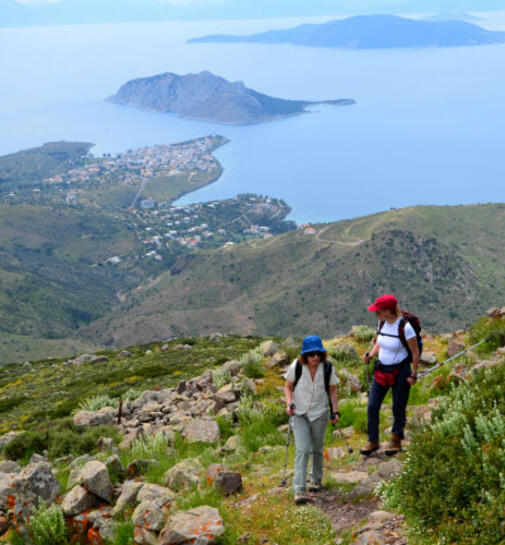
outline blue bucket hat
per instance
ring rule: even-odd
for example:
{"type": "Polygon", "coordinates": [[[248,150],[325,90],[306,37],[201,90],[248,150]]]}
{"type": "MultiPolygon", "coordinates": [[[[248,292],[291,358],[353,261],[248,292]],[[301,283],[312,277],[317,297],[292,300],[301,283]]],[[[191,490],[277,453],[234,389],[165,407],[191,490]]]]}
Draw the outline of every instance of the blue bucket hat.
{"type": "Polygon", "coordinates": [[[309,335],[303,339],[302,344],[302,349],[300,353],[302,355],[306,353],[313,352],[313,351],[326,352],[326,350],[323,346],[322,341],[317,335],[309,335]]]}

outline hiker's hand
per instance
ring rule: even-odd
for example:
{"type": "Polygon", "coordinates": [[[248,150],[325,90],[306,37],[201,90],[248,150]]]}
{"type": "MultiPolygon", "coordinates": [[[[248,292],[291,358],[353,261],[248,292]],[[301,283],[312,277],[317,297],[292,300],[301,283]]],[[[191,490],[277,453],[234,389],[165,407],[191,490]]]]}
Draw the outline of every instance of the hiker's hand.
{"type": "Polygon", "coordinates": [[[416,384],[417,380],[417,376],[415,377],[410,376],[407,378],[407,382],[408,382],[410,386],[414,386],[416,384]]]}
{"type": "Polygon", "coordinates": [[[295,411],[295,407],[294,403],[292,403],[288,405],[287,404],[286,411],[289,417],[290,416],[294,415],[295,411]]]}
{"type": "Polygon", "coordinates": [[[369,352],[366,352],[363,356],[363,361],[368,364],[371,361],[372,357],[369,352]]]}
{"type": "Polygon", "coordinates": [[[335,426],[339,420],[339,414],[332,414],[330,418],[330,423],[333,425],[331,426],[335,426]]]}

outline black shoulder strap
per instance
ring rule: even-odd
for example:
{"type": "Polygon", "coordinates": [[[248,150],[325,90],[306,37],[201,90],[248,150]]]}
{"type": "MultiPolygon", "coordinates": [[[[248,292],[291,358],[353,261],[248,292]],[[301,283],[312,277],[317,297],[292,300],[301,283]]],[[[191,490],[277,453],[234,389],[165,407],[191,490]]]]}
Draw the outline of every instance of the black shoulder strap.
{"type": "Polygon", "coordinates": [[[332,369],[332,365],[330,362],[326,361],[324,364],[324,380],[326,392],[329,398],[329,392],[330,380],[332,369]]]}
{"type": "Polygon", "coordinates": [[[398,336],[401,342],[406,349],[409,354],[410,354],[410,348],[407,341],[405,337],[405,328],[407,321],[406,317],[405,319],[403,316],[399,323],[398,328],[398,336]]]}
{"type": "Polygon", "coordinates": [[[296,360],[295,369],[295,379],[293,385],[293,390],[295,389],[297,384],[299,381],[302,374],[302,366],[298,359],[296,360]]]}

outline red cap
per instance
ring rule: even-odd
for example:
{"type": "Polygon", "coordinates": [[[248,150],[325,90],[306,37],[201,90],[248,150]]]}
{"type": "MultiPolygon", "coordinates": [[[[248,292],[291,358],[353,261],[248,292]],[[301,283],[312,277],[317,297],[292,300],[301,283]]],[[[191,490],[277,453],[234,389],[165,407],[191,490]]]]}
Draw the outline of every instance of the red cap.
{"type": "Polygon", "coordinates": [[[398,301],[396,297],[390,294],[386,294],[377,298],[375,302],[367,308],[370,312],[374,312],[379,310],[390,309],[392,310],[396,308],[398,304],[398,301]]]}

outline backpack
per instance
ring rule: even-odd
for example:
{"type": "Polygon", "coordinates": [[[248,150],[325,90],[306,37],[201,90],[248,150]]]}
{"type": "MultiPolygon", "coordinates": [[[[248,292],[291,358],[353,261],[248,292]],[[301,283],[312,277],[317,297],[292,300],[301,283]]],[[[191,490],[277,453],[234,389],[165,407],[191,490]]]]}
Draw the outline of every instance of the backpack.
{"type": "MultiPolygon", "coordinates": [[[[332,409],[329,390],[331,373],[333,368],[331,362],[325,360],[324,365],[324,380],[325,388],[328,398],[328,402],[330,413],[332,415],[332,409]]],[[[297,358],[295,369],[295,379],[293,385],[293,392],[296,386],[300,379],[302,374],[302,365],[297,358]]]]}
{"type": "MultiPolygon", "coordinates": [[[[423,343],[421,333],[422,328],[420,320],[416,315],[412,314],[405,310],[401,309],[402,318],[398,326],[398,336],[395,335],[383,334],[389,336],[399,338],[402,344],[407,351],[410,358],[412,359],[411,351],[405,336],[405,327],[408,321],[412,327],[416,335],[417,344],[418,344],[419,355],[421,355],[423,348],[423,343]]],[[[385,322],[380,320],[377,334],[379,334],[385,322]]]]}

